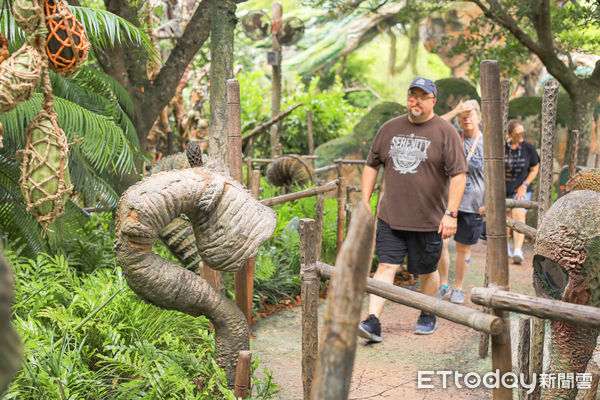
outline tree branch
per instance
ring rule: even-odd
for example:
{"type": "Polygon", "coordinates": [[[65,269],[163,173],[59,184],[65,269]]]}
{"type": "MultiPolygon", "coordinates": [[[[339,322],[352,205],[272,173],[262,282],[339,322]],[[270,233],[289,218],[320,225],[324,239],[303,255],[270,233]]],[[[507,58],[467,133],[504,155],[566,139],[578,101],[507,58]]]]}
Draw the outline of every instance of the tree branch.
{"type": "Polygon", "coordinates": [[[154,103],[161,103],[157,107],[157,113],[168,104],[174,94],[178,83],[187,67],[195,55],[207,39],[210,32],[209,0],[202,0],[198,5],[194,14],[188,23],[184,32],[156,77],[153,84],[149,87],[148,94],[150,98],[154,98],[154,103]]]}
{"type": "Polygon", "coordinates": [[[558,57],[554,48],[550,19],[550,6],[547,0],[543,0],[542,10],[537,9],[539,18],[532,21],[538,35],[539,42],[535,42],[527,33],[520,28],[515,20],[503,10],[500,4],[497,0],[489,0],[489,8],[479,0],[469,0],[480,8],[486,17],[492,21],[501,25],[505,28],[523,45],[533,53],[538,56],[549,72],[564,86],[567,91],[572,91],[577,84],[577,77],[569,69],[558,57]],[[543,33],[540,29],[544,29],[543,33]]]}

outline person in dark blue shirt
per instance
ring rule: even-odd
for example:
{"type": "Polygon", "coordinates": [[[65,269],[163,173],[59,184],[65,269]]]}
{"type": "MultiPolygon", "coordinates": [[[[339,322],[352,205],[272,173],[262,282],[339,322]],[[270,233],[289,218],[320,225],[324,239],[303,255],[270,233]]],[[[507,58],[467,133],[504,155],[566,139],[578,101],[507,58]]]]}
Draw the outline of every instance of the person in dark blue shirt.
{"type": "MultiPolygon", "coordinates": [[[[507,141],[505,145],[505,167],[506,197],[518,200],[531,200],[532,189],[531,184],[538,174],[540,158],[533,144],[523,139],[525,130],[521,122],[517,120],[510,120],[507,125],[507,141]]],[[[524,235],[515,231],[513,234],[514,251],[511,252],[510,243],[508,247],[508,255],[515,264],[521,264],[523,261],[522,247],[524,239],[524,235]]],[[[507,216],[525,224],[527,210],[523,208],[514,208],[508,210],[507,216]]],[[[510,237],[510,230],[507,236],[510,237]]]]}

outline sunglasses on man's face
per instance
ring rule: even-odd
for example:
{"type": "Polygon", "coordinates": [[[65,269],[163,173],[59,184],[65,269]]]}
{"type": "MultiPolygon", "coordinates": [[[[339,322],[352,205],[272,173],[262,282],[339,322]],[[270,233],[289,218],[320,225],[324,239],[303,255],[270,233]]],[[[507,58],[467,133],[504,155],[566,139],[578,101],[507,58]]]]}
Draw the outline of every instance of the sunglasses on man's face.
{"type": "Polygon", "coordinates": [[[431,99],[433,99],[435,96],[427,94],[422,94],[422,95],[410,92],[408,94],[408,100],[413,101],[423,101],[431,99]]]}

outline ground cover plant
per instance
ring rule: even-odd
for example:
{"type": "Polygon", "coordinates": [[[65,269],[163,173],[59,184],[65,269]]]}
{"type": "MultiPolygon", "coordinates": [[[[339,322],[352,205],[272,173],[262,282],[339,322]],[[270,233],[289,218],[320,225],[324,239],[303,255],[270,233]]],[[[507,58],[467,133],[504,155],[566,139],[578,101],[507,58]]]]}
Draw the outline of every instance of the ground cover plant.
{"type": "MultiPolygon", "coordinates": [[[[103,214],[92,219],[89,224],[76,232],[75,239],[66,239],[63,248],[54,255],[40,254],[34,259],[21,256],[18,243],[9,243],[7,255],[15,270],[16,282],[16,293],[13,311],[14,322],[24,343],[25,355],[22,367],[3,399],[233,399],[233,392],[226,387],[225,373],[213,362],[214,341],[207,318],[195,318],[178,312],[163,310],[143,302],[127,286],[113,253],[114,232],[111,214],[103,214]]],[[[267,380],[253,380],[253,398],[270,398],[277,389],[269,380],[269,374],[266,370],[267,380]]],[[[258,367],[259,359],[254,357],[253,370],[258,367]]],[[[167,250],[163,248],[156,251],[163,253],[167,250]]]]}

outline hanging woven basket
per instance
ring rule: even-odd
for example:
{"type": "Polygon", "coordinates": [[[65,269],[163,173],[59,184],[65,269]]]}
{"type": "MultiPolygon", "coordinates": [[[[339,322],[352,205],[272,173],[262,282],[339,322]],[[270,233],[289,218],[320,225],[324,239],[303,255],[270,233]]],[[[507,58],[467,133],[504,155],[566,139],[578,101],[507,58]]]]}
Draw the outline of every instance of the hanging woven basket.
{"type": "Polygon", "coordinates": [[[33,47],[26,43],[18,50],[0,65],[0,114],[11,110],[16,107],[20,103],[29,99],[40,82],[42,67],[42,58],[38,51],[33,47]]]}
{"type": "Polygon", "coordinates": [[[41,8],[38,0],[15,0],[12,8],[14,20],[19,27],[28,34],[32,33],[38,28],[41,23],[41,8]]]}
{"type": "Polygon", "coordinates": [[[64,2],[56,2],[53,0],[45,0],[44,9],[48,31],[46,42],[46,52],[48,56],[50,68],[56,72],[65,75],[69,75],[77,71],[87,56],[89,45],[86,33],[81,24],[71,12],[64,2]]]}
{"type": "Polygon", "coordinates": [[[68,167],[68,145],[65,133],[58,125],[56,112],[52,109],[42,108],[26,128],[25,137],[26,143],[25,148],[22,152],[21,171],[21,187],[27,203],[27,210],[33,214],[38,221],[46,225],[55,220],[64,210],[64,204],[72,190],[68,167]]]}

